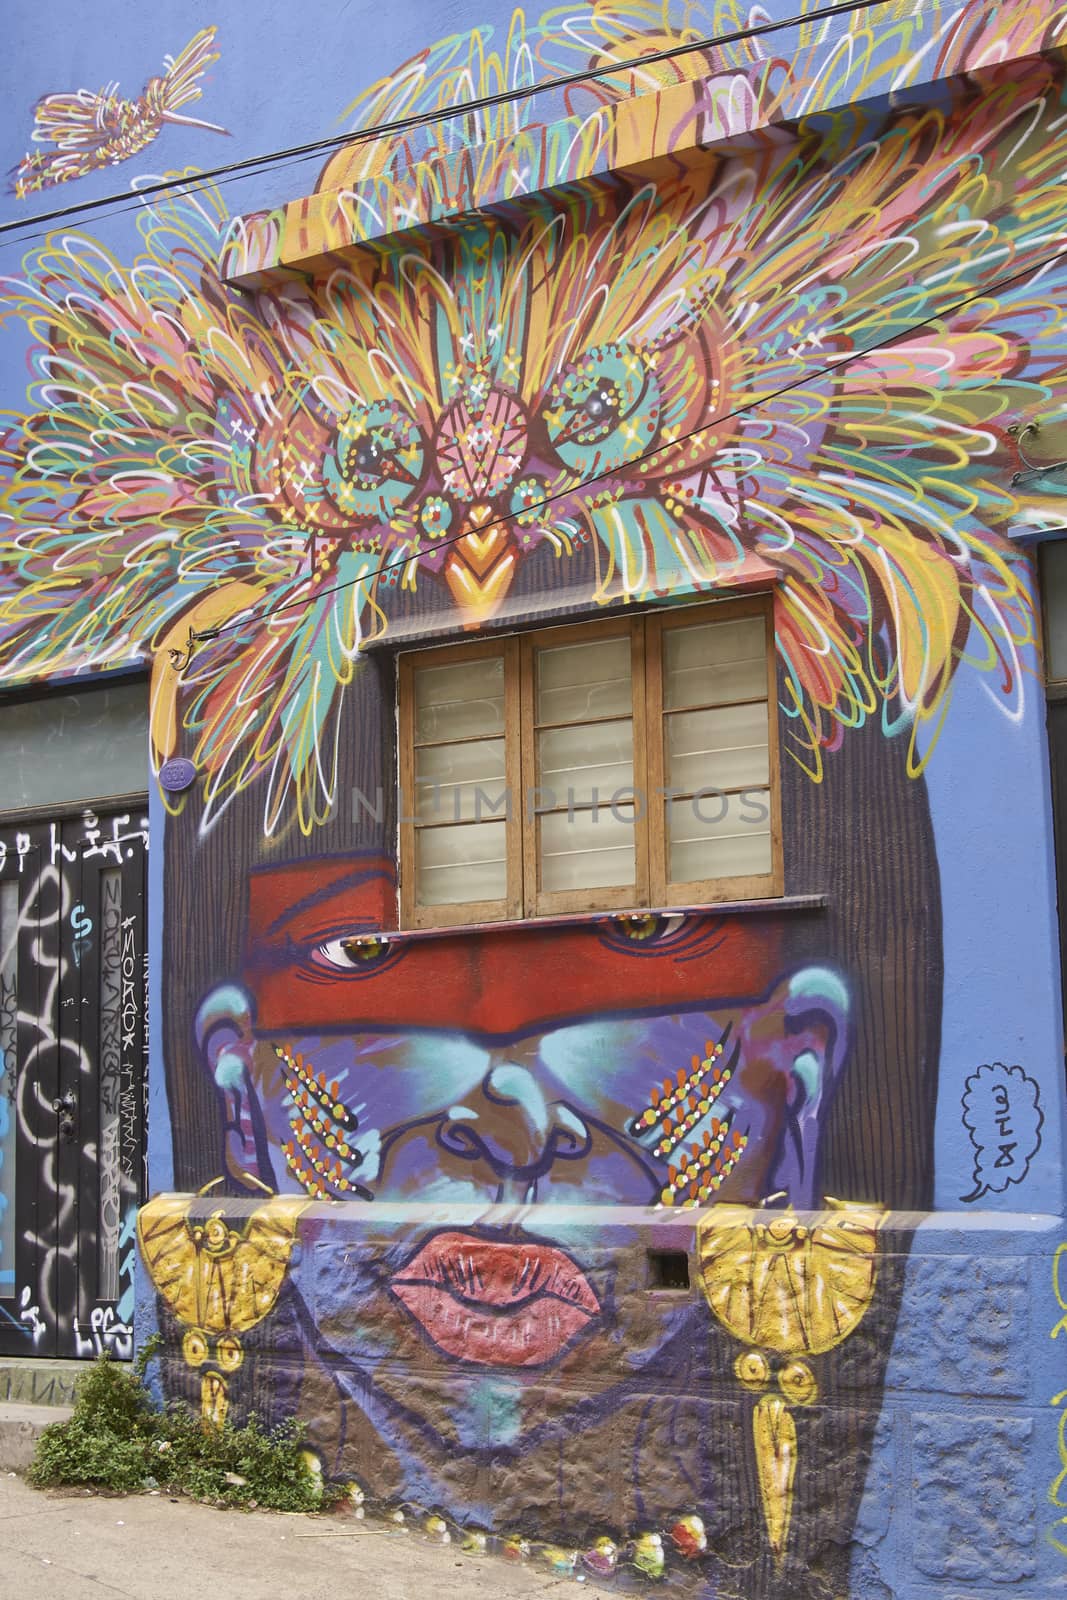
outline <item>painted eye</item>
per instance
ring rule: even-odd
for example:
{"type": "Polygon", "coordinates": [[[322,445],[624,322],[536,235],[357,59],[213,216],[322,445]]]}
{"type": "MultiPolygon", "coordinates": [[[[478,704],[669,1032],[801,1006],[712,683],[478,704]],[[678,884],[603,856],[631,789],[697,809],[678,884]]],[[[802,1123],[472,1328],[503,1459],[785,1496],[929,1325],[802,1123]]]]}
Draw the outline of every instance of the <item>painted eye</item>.
{"type": "Polygon", "coordinates": [[[637,944],[663,943],[677,933],[686,921],[685,915],[639,914],[613,919],[613,925],[624,940],[637,944]]]}
{"type": "Polygon", "coordinates": [[[380,475],[380,470],[384,457],[384,451],[376,438],[361,442],[351,456],[351,462],[358,473],[370,476],[380,475]]]}
{"type": "Polygon", "coordinates": [[[620,417],[621,401],[616,385],[605,383],[594,390],[585,401],[583,409],[586,418],[598,426],[613,427],[620,417]]]}
{"type": "Polygon", "coordinates": [[[317,965],[329,968],[337,972],[348,973],[368,972],[381,966],[390,956],[399,952],[385,937],[371,934],[355,934],[332,939],[316,946],[312,953],[312,959],[317,965]]]}
{"type": "Polygon", "coordinates": [[[337,428],[333,446],[323,463],[323,483],[339,514],[354,521],[387,521],[412,497],[422,477],[425,453],[421,433],[412,418],[396,403],[379,401],[371,405],[354,405],[337,428]]]}
{"type": "Polygon", "coordinates": [[[615,951],[636,957],[661,958],[686,961],[705,955],[710,956],[721,944],[724,938],[723,919],[712,915],[681,913],[636,912],[608,917],[598,924],[599,936],[603,943],[615,951]]]}
{"type": "Polygon", "coordinates": [[[542,413],[550,441],[559,458],[570,468],[587,472],[602,472],[636,459],[651,447],[659,433],[662,408],[659,385],[651,363],[639,349],[621,343],[596,346],[562,372],[550,388],[542,413]]]}

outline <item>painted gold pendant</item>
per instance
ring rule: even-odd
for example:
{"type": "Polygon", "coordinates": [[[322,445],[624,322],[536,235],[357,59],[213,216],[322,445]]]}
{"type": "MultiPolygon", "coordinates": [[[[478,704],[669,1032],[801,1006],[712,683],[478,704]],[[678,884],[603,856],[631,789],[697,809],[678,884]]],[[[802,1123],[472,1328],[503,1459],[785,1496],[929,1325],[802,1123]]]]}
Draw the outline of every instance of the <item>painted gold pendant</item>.
{"type": "Polygon", "coordinates": [[[203,1219],[190,1215],[199,1197],[168,1193],[155,1197],[141,1208],[136,1226],[140,1248],[156,1289],[185,1329],[181,1351],[188,1367],[201,1372],[201,1412],[204,1420],[218,1426],[224,1421],[229,1407],[228,1377],[242,1365],[244,1354],[240,1335],[258,1324],[275,1306],[292,1255],[299,1217],[309,1202],[302,1196],[270,1196],[239,1226],[225,1221],[221,1207],[203,1219]]]}
{"type": "Polygon", "coordinates": [[[825,1198],[827,1210],[802,1221],[792,1209],[761,1215],[741,1206],[717,1206],[700,1219],[697,1238],[701,1285],[709,1306],[719,1323],[746,1347],[735,1360],[734,1371],[743,1386],[758,1397],[753,1414],[753,1438],[762,1504],[769,1542],[777,1560],[783,1560],[788,1540],[798,1459],[797,1429],[790,1407],[810,1405],[818,1396],[818,1384],[808,1358],[831,1350],[852,1334],[872,1304],[877,1276],[877,1232],[885,1213],[879,1208],[825,1198]]]}

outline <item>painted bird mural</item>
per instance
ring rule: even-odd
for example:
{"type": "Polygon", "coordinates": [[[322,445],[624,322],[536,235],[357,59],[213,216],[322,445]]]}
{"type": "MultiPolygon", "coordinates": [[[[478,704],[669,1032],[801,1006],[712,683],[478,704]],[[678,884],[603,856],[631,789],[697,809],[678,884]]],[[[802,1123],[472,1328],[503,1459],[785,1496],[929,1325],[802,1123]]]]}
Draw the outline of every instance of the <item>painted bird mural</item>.
{"type": "Polygon", "coordinates": [[[35,104],[33,143],[51,148],[28,152],[14,174],[13,191],[18,198],[77,179],[107,166],[121,164],[148,147],[166,124],[178,124],[228,135],[226,128],[180,113],[181,107],[201,97],[200,77],[220,55],[214,48],[215,27],[199,31],[177,57],[165,56],[163,75],[150,77],[137,100],[121,98],[116,82],[97,92],[83,89],[46,95],[35,104]]]}
{"type": "MultiPolygon", "coordinates": [[[[238,291],[219,275],[231,221],[217,189],[155,198],[139,217],[142,251],[127,261],[69,231],[34,249],[4,294],[34,340],[30,403],[0,441],[11,489],[6,537],[0,528],[0,680],[112,664],[155,651],[154,735],[160,759],[175,746],[180,725],[204,779],[206,829],[248,785],[259,786],[268,833],[294,824],[310,833],[332,806],[341,708],[367,636],[393,627],[416,584],[469,618],[522,613],[524,592],[552,587],[583,602],[622,603],[721,589],[752,559],[778,579],[787,748],[814,778],[846,730],[876,719],[907,744],[910,771],[920,771],[944,717],[958,664],[978,665],[1016,702],[1035,623],[1025,568],[1003,535],[1020,503],[1011,483],[1017,418],[1054,401],[1061,378],[1067,255],[1049,264],[1067,139],[1060,69],[1040,59],[944,109],[919,107],[878,128],[807,129],[742,157],[711,157],[656,184],[616,179],[610,207],[595,184],[527,202],[517,215],[336,263],[316,279],[238,291]],[[178,681],[166,658],[193,630],[206,637],[178,681]]],[[[468,63],[448,40],[395,79],[421,86],[408,111],[457,101],[462,84],[513,81],[518,70],[472,35],[468,63]]],[[[610,11],[620,53],[652,48],[647,5],[635,0],[610,11]]],[[[516,20],[508,51],[536,50],[558,72],[551,16],[540,36],[516,20]]],[[[319,179],[324,191],[347,187],[362,146],[335,155],[319,179]]],[[[605,7],[581,9],[587,61],[597,60],[605,7]]],[[[751,62],[721,73],[726,96],[754,83],[751,62]]]]}

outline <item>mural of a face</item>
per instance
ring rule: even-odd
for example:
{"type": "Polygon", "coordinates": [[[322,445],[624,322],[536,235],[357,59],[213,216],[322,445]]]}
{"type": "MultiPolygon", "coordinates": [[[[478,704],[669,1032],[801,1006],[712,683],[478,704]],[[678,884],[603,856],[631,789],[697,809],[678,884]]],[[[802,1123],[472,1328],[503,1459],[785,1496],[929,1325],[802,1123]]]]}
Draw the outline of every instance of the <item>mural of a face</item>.
{"type": "MultiPolygon", "coordinates": [[[[0,671],[13,677],[100,669],[155,650],[155,750],[190,754],[201,777],[165,830],[164,1046],[175,1184],[251,1204],[250,1194],[374,1202],[310,1217],[285,1197],[286,1250],[272,1259],[275,1303],[228,1345],[233,1403],[308,1417],[328,1468],[394,1456],[396,1490],[497,1525],[509,1509],[552,1508],[557,1527],[624,1526],[690,1505],[745,1546],[759,1492],[737,1434],[736,1353],[696,1295],[636,1301],[633,1264],[611,1230],[634,1207],[644,1229],[694,1203],[845,1197],[913,1209],[930,1199],[942,980],[937,864],[921,783],[959,664],[979,665],[1016,698],[1034,619],[1024,564],[1002,536],[1017,510],[1018,421],[1062,369],[1064,264],[1042,270],[1067,130],[1055,62],[990,67],[880,124],[833,117],[721,154],[580,183],[561,157],[550,194],[509,200],[475,222],[326,261],[315,275],[238,290],[219,273],[230,224],[220,190],[152,196],[140,213],[141,254],[112,258],[95,240],[63,231],[30,253],[9,302],[31,331],[32,391],[0,442],[13,481],[0,671]],[[369,634],[399,643],[470,626],[717,592],[754,577],[775,591],[789,883],[826,902],[819,926],[799,932],[789,913],[658,918],[390,940],[390,830],[355,838],[343,814],[345,783],[392,783],[379,752],[393,699],[365,694],[369,634]],[[625,1455],[629,1500],[596,1507],[589,1462],[625,1455]],[[480,1498],[458,1474],[496,1450],[521,1482],[521,1503],[500,1480],[480,1498]],[[336,1243],[347,1215],[376,1235],[373,1251],[336,1243]],[[166,664],[192,627],[205,632],[180,678],[166,664]]],[[[623,0],[511,30],[506,64],[467,41],[489,88],[519,80],[530,47],[541,65],[661,44],[659,7],[623,0]]],[[[864,1404],[843,1472],[835,1417],[816,1408],[811,1527],[839,1551],[848,1543],[891,1339],[895,1300],[883,1283],[881,1341],[866,1352],[864,1404]]],[[[425,109],[439,109],[476,83],[448,40],[418,60],[425,109]]],[[[898,84],[889,27],[850,82],[869,106],[898,84]]],[[[715,92],[748,103],[779,71],[745,45],[715,92]]],[[[320,175],[321,192],[359,187],[358,145],[320,175]]],[[[365,125],[386,120],[410,71],[366,97],[365,125]]],[[[647,86],[620,72],[588,91],[604,103],[647,86]]],[[[406,147],[396,146],[382,178],[407,203],[406,147]]],[[[969,32],[946,20],[945,60],[969,32]]]]}
{"type": "Polygon", "coordinates": [[[420,951],[369,932],[388,866],[366,861],[345,866],[279,869],[253,878],[246,986],[221,985],[206,998],[197,1016],[198,1045],[220,1095],[230,1177],[247,1183],[249,1172],[274,1191],[448,1206],[475,1218],[474,1227],[413,1236],[387,1288],[438,1351],[454,1360],[490,1367],[544,1367],[582,1339],[611,1330],[611,1317],[573,1258],[544,1238],[545,1217],[568,1205],[669,1206],[728,1199],[753,1205],[784,1191],[798,1207],[816,1204],[819,1131],[848,1047],[848,999],[843,979],[827,967],[778,973],[779,940],[772,926],[747,927],[742,919],[670,917],[617,918],[589,927],[462,935],[420,951]],[[488,1207],[498,1207],[490,1230],[477,1220],[488,1207]],[[512,1208],[514,1223],[501,1227],[499,1208],[512,1208]]]}
{"type": "MultiPolygon", "coordinates": [[[[179,1188],[215,1185],[197,1206],[321,1204],[302,1211],[299,1253],[271,1310],[245,1337],[247,1358],[225,1374],[230,1405],[276,1419],[296,1412],[327,1469],[376,1492],[533,1537],[584,1538],[595,1528],[618,1534],[691,1511],[729,1549],[759,1493],[746,1478],[743,1394],[733,1368],[740,1347],[711,1313],[694,1279],[688,1294],[650,1293],[648,1250],[691,1250],[689,1218],[715,1201],[821,1208],[824,1196],[921,1206],[928,1191],[941,975],[933,844],[922,784],[907,778],[899,749],[869,727],[829,763],[821,789],[796,769],[785,777],[786,854],[792,892],[820,887],[826,900],[809,911],[604,916],[586,922],[447,931],[405,938],[386,931],[395,907],[394,863],[379,846],[245,867],[230,847],[246,834],[189,831],[168,862],[169,946],[197,1003],[168,1022],[179,1188]],[[239,874],[234,917],[190,950],[182,928],[202,913],[197,884],[239,874]],[[858,832],[828,849],[828,819],[876,794],[884,811],[878,851],[858,832]],[[923,897],[926,910],[906,948],[897,937],[903,916],[923,897]],[[590,1459],[613,1464],[593,1494],[590,1459]]],[[[859,1495],[862,1458],[842,1476],[833,1411],[802,1419],[803,1492],[826,1494],[846,1521],[859,1495]]],[[[888,1347],[884,1337],[850,1342],[849,1369],[877,1396],[888,1347]]],[[[355,687],[353,728],[373,728],[390,699],[369,668],[355,687]]],[[[793,1561],[820,1545],[824,1523],[796,1512],[793,1561]]],[[[351,780],[379,781],[360,764],[375,740],[352,737],[345,745],[351,780]]],[[[884,1328],[896,1305],[893,1275],[883,1272],[871,1321],[884,1328]]],[[[171,1368],[174,1391],[200,1401],[204,1369],[171,1368]]],[[[166,1319],[167,1275],[156,1268],[166,1326],[180,1347],[184,1332],[166,1319]]]]}

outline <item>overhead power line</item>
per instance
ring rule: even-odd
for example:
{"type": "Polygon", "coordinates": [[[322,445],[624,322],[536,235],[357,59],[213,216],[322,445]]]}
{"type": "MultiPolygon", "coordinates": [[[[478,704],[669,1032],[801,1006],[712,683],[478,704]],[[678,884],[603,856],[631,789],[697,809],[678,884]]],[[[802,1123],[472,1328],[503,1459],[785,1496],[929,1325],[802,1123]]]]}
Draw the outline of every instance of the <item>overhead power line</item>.
{"type": "MultiPolygon", "coordinates": [[[[608,468],[523,508],[524,517],[641,465],[683,445],[704,432],[768,404],[787,393],[883,351],[947,319],[991,293],[1002,290],[1067,258],[1067,249],[1045,257],[1016,272],[990,281],[979,289],[944,308],[901,329],[884,340],[805,373],[790,382],[704,422],[668,442],[662,443],[617,467],[608,468]]],[[[276,606],[267,612],[251,613],[213,629],[191,630],[191,642],[208,643],[230,632],[267,622],[286,611],[302,608],[347,589],[368,584],[390,570],[417,564],[423,553],[434,553],[471,537],[483,538],[490,529],[506,526],[515,520],[515,514],[506,514],[454,536],[434,541],[426,550],[399,556],[356,578],[276,606]]]]}
{"type": "MultiPolygon", "coordinates": [[[[890,0],[838,0],[820,9],[673,46],[638,57],[455,103],[455,107],[417,113],[371,128],[315,140],[197,172],[194,178],[173,177],[149,183],[135,190],[138,200],[176,188],[196,189],[220,179],[230,180],[244,175],[289,164],[344,147],[356,146],[501,106],[518,103],[539,95],[636,71],[685,55],[711,50],[793,27],[885,5],[890,0]]],[[[0,224],[0,236],[44,223],[59,222],[113,205],[118,213],[139,208],[117,204],[128,199],[130,191],[120,191],[115,194],[0,224]]],[[[922,16],[918,6],[912,15],[922,16]]]]}

